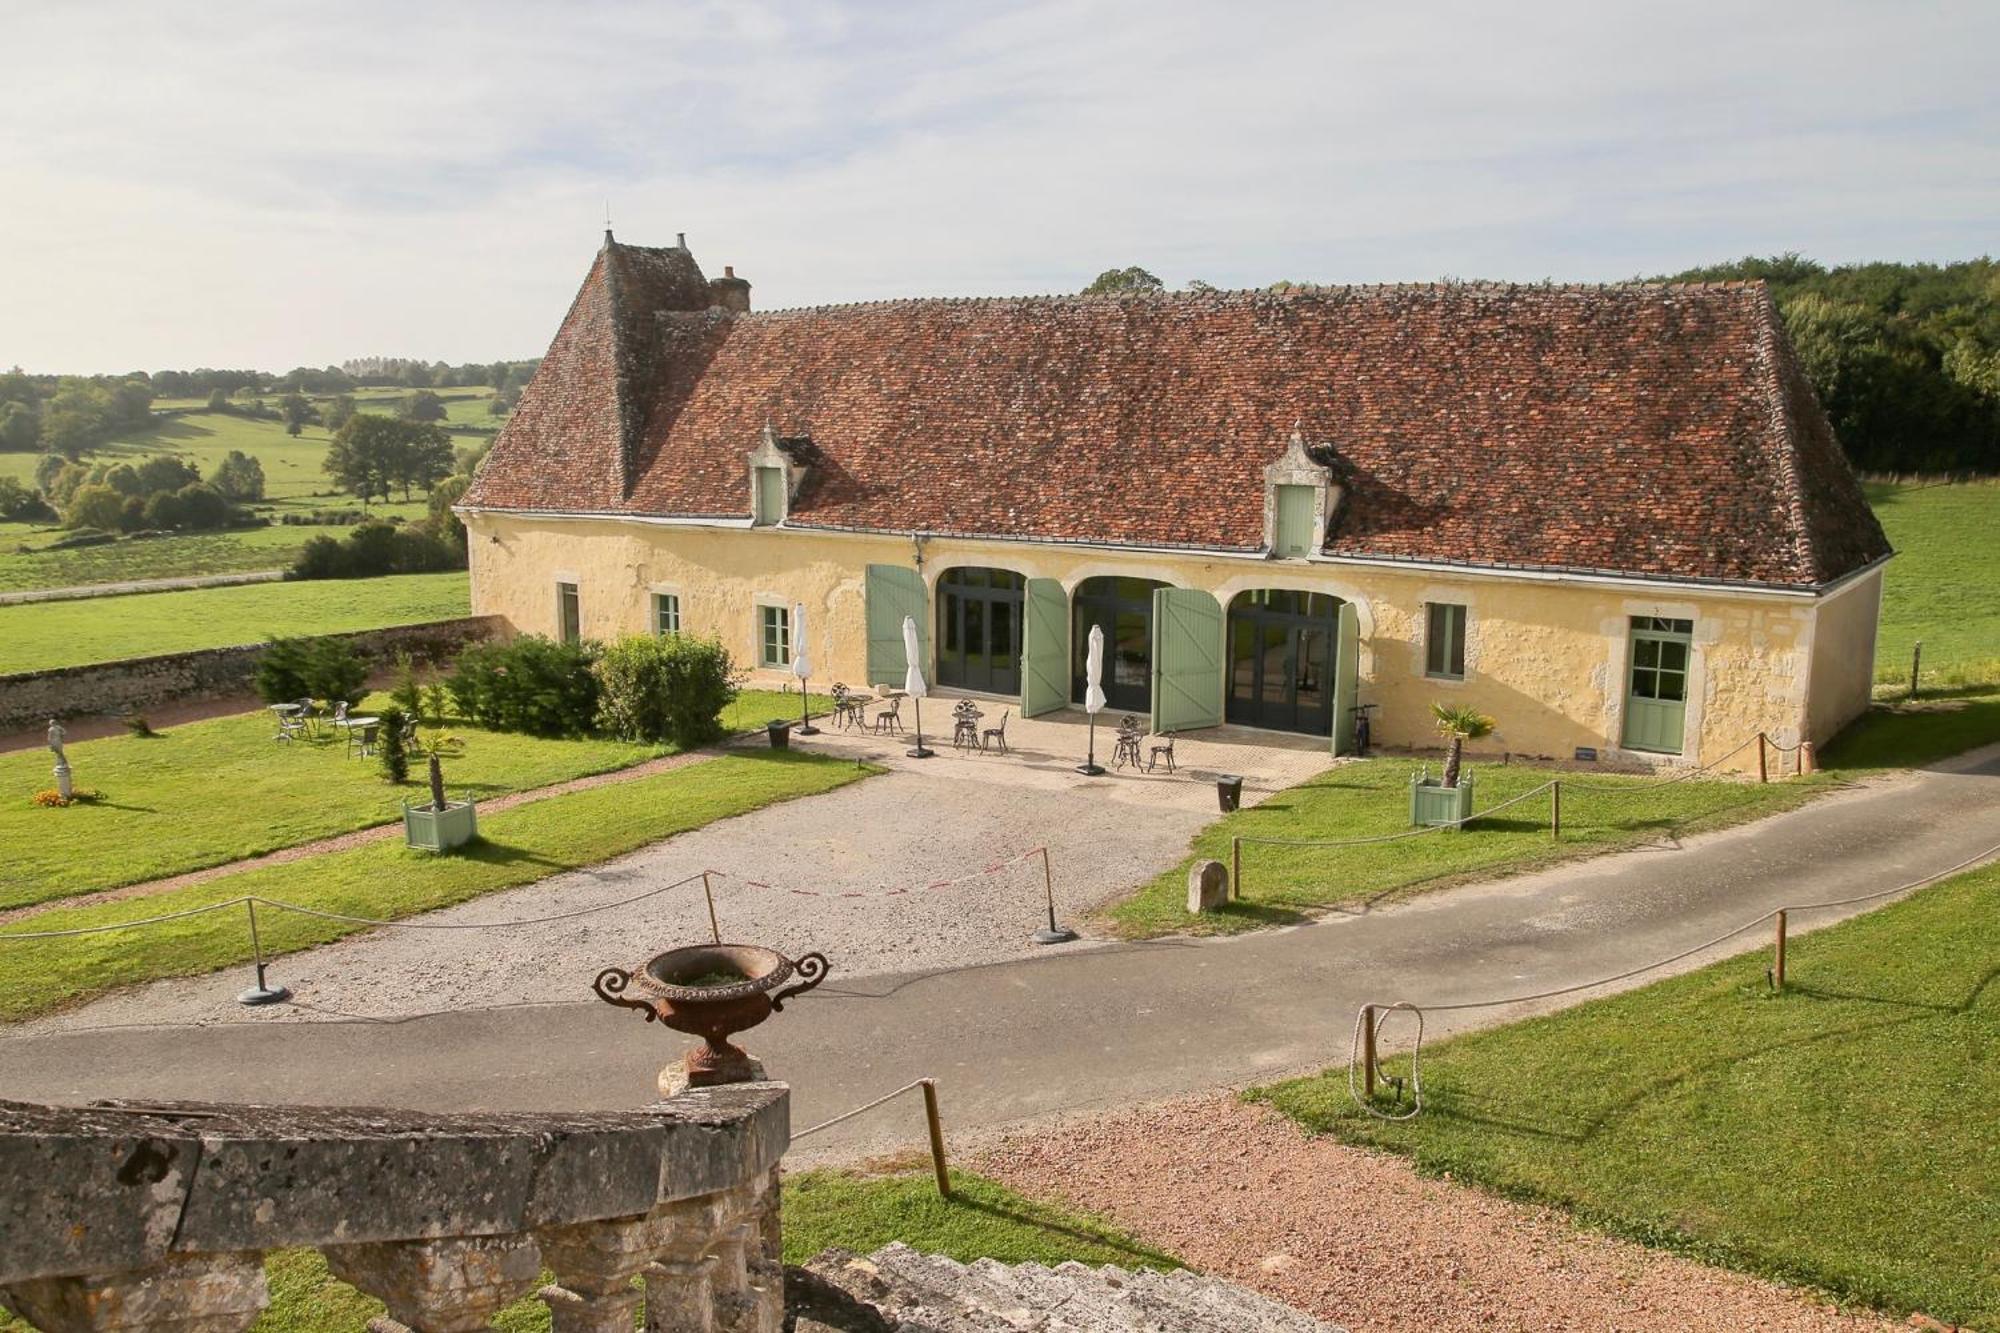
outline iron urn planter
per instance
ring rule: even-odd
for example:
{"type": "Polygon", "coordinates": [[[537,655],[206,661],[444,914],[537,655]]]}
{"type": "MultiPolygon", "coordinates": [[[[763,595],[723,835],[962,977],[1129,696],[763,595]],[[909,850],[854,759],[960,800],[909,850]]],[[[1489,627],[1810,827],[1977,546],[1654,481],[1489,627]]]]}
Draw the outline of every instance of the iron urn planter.
{"type": "Polygon", "coordinates": [[[607,968],[596,977],[592,990],[607,1003],[638,1010],[650,1021],[702,1039],[704,1044],[688,1048],[682,1062],[690,1088],[753,1080],[759,1075],[751,1056],[727,1039],[756,1026],[781,1009],[784,1001],[816,987],[831,967],[823,954],[811,951],[794,961],[767,947],[737,944],[684,946],[661,953],[634,969],[607,968]],[[777,989],[796,975],[800,984],[777,989]]]}

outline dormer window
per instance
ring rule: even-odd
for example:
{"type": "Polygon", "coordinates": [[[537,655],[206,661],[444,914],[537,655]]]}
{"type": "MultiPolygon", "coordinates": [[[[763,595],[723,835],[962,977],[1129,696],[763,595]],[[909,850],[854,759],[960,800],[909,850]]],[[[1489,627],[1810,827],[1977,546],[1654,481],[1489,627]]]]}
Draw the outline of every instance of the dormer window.
{"type": "Polygon", "coordinates": [[[755,486],[753,524],[759,526],[775,525],[782,522],[785,516],[785,479],[782,467],[761,465],[754,468],[755,486]]]}
{"type": "Polygon", "coordinates": [[[1327,529],[1340,497],[1340,489],[1332,480],[1332,469],[1314,458],[1301,433],[1295,430],[1283,456],[1265,469],[1265,547],[1274,559],[1307,559],[1323,546],[1327,529]]]}
{"type": "Polygon", "coordinates": [[[776,526],[786,522],[793,504],[799,499],[811,473],[812,463],[817,456],[809,439],[803,437],[780,439],[771,424],[767,423],[758,442],[748,453],[751,513],[753,526],[776,526]]]}

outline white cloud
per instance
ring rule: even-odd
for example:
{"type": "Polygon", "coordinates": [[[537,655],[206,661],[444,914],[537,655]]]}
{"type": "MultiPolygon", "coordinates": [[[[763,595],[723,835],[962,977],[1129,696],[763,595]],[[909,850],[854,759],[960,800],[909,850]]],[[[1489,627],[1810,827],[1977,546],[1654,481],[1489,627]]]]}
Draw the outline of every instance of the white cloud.
{"type": "Polygon", "coordinates": [[[1792,247],[1825,259],[1963,257],[1987,248],[2000,200],[2000,122],[1986,65],[2000,35],[1995,6],[1207,3],[851,4],[164,6],[137,3],[48,6],[11,18],[10,112],[0,147],[0,361],[59,369],[319,362],[372,352],[466,359],[539,352],[587,263],[607,197],[622,239],[663,244],[684,229],[706,267],[735,263],[765,306],[913,294],[1072,290],[1100,268],[1138,261],[1177,282],[1360,281],[1461,276],[1601,279],[1792,247]]]}

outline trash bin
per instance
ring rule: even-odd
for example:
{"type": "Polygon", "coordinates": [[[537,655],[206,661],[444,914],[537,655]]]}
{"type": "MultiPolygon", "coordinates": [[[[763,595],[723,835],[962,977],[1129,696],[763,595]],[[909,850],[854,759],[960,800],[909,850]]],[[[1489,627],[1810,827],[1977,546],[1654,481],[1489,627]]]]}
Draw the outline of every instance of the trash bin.
{"type": "Polygon", "coordinates": [[[794,724],[789,720],[772,720],[767,723],[767,731],[771,749],[789,749],[789,734],[794,724]]]}
{"type": "Polygon", "coordinates": [[[1226,774],[1217,776],[1216,785],[1219,808],[1225,814],[1235,811],[1240,807],[1243,782],[1243,776],[1226,774]]]}

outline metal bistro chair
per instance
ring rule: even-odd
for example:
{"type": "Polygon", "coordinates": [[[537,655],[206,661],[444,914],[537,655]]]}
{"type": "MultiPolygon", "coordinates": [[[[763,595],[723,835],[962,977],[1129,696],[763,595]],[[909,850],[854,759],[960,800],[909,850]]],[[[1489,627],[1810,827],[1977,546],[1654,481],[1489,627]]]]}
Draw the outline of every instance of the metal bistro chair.
{"type": "Polygon", "coordinates": [[[1163,743],[1155,744],[1149,747],[1146,769],[1148,773],[1153,772],[1157,763],[1164,759],[1168,774],[1176,772],[1175,765],[1174,747],[1175,735],[1170,732],[1163,735],[1163,743]]]}
{"type": "Polygon", "coordinates": [[[831,695],[833,702],[833,716],[836,727],[845,727],[851,724],[850,690],[844,683],[836,682],[831,688],[831,695]]]}
{"type": "Polygon", "coordinates": [[[874,719],[873,729],[876,734],[882,734],[892,731],[899,732],[903,730],[899,715],[902,698],[900,696],[886,701],[874,719]]]}
{"type": "Polygon", "coordinates": [[[984,729],[981,735],[981,750],[990,750],[997,744],[999,752],[1004,754],[1009,752],[1006,737],[1006,726],[1011,710],[1004,710],[998,727],[984,729]]]}
{"type": "Polygon", "coordinates": [[[357,746],[361,757],[370,757],[375,753],[380,723],[370,722],[361,725],[358,731],[354,726],[347,727],[347,752],[349,757],[353,757],[357,746]]]}
{"type": "Polygon", "coordinates": [[[1114,756],[1114,767],[1131,766],[1137,768],[1141,766],[1140,742],[1143,735],[1142,725],[1136,716],[1127,714],[1121,721],[1119,725],[1114,756]]]}

